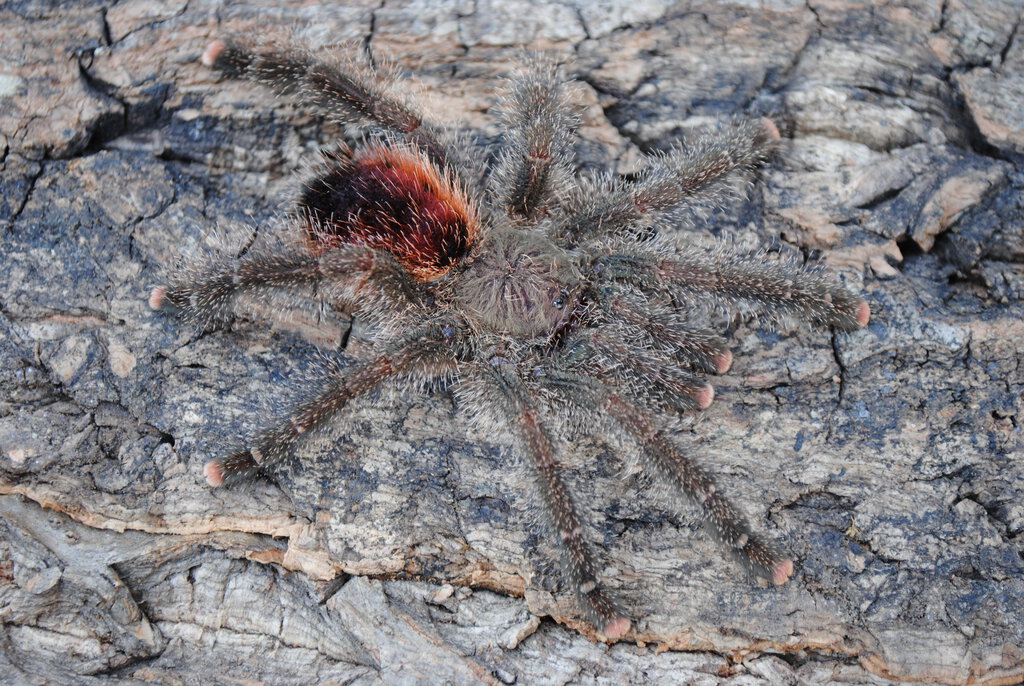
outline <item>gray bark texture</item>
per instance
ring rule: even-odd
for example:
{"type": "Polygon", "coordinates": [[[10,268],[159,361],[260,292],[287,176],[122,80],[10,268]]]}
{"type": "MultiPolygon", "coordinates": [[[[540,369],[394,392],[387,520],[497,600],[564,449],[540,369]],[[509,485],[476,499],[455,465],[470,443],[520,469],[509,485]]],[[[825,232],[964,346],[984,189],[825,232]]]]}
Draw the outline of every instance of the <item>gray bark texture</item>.
{"type": "Polygon", "coordinates": [[[1024,48],[1021,0],[678,2],[663,1],[357,0],[340,7],[298,2],[243,5],[215,0],[27,2],[0,5],[0,680],[16,684],[572,684],[1021,683],[1024,679],[1024,48]],[[609,581],[635,620],[632,633],[613,645],[598,640],[558,577],[556,548],[538,529],[531,491],[506,436],[476,432],[448,394],[392,393],[353,409],[336,437],[309,445],[304,459],[271,478],[234,489],[210,489],[202,477],[203,462],[237,444],[307,377],[318,350],[368,346],[344,316],[238,317],[228,327],[202,332],[147,306],[147,295],[176,257],[227,231],[243,238],[280,220],[320,149],[340,137],[338,127],[248,84],[223,79],[197,61],[207,42],[225,33],[284,37],[323,51],[367,48],[415,76],[426,111],[496,141],[495,91],[528,47],[565,58],[584,112],[576,154],[580,167],[635,172],[642,153],[663,150],[700,127],[740,114],[773,118],[785,143],[741,199],[691,230],[751,249],[766,247],[826,264],[866,297],[874,313],[868,328],[848,334],[790,326],[770,333],[737,318],[728,333],[736,364],[717,384],[717,400],[676,435],[750,519],[797,561],[792,582],[772,588],[747,576],[658,485],[600,439],[571,447],[563,462],[609,581]]]}

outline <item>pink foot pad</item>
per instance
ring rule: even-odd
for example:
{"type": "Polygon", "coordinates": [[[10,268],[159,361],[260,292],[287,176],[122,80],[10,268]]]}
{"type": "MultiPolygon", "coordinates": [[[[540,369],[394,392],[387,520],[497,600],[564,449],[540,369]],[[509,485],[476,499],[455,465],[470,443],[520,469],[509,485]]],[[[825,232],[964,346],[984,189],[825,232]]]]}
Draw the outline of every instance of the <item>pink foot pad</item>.
{"type": "Polygon", "coordinates": [[[220,464],[216,460],[212,460],[207,462],[204,468],[204,475],[208,484],[215,487],[223,485],[223,476],[220,464]]]}
{"type": "Polygon", "coordinates": [[[779,585],[785,584],[793,574],[794,568],[793,561],[786,559],[777,564],[772,571],[772,580],[774,584],[779,585]]]}
{"type": "Polygon", "coordinates": [[[715,358],[716,374],[724,374],[730,369],[733,361],[733,354],[729,351],[724,351],[715,358]]]}
{"type": "Polygon", "coordinates": [[[856,320],[859,326],[862,327],[866,326],[870,319],[870,308],[867,303],[862,301],[858,309],[856,320]]]}
{"type": "Polygon", "coordinates": [[[200,60],[202,64],[208,67],[212,67],[216,64],[217,59],[226,47],[225,43],[221,40],[213,40],[206,48],[202,55],[200,60]]]}
{"type": "Polygon", "coordinates": [[[631,626],[630,620],[621,617],[613,620],[604,626],[602,632],[605,637],[610,640],[617,640],[621,638],[630,630],[631,626]]]}
{"type": "Polygon", "coordinates": [[[166,287],[160,286],[152,289],[148,302],[152,310],[160,310],[165,300],[166,292],[167,291],[166,287]]]}
{"type": "Polygon", "coordinates": [[[694,396],[700,409],[707,409],[713,401],[715,394],[714,389],[709,383],[694,396]]]}

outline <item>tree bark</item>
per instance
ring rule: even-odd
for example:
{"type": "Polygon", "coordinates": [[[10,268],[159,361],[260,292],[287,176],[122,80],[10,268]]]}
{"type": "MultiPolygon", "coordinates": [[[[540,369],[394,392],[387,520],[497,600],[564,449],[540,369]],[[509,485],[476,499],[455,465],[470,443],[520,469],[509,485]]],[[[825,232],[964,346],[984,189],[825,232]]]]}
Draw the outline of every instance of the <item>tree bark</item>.
{"type": "Polygon", "coordinates": [[[0,648],[0,669],[14,683],[545,683],[879,683],[887,680],[987,684],[1024,683],[1024,92],[1020,2],[807,3],[531,2],[356,2],[328,9],[296,1],[258,10],[210,0],[82,2],[71,8],[24,1],[0,8],[0,232],[0,648]],[[771,334],[739,318],[728,328],[736,363],[716,384],[717,400],[675,436],[762,531],[792,554],[798,569],[788,585],[771,588],[749,577],[637,466],[597,437],[565,454],[567,475],[611,583],[634,619],[633,632],[612,646],[598,641],[558,576],[556,548],[539,533],[521,462],[506,436],[481,434],[446,394],[386,394],[353,410],[336,433],[307,447],[302,462],[245,488],[211,490],[201,476],[205,460],[237,444],[315,370],[317,349],[366,350],[360,327],[297,302],[299,316],[237,318],[227,327],[201,332],[147,307],[147,293],[181,252],[200,251],[224,233],[243,243],[283,218],[321,148],[340,140],[341,128],[245,83],[224,80],[197,61],[210,39],[256,31],[329,54],[364,48],[415,75],[425,111],[486,141],[496,135],[495,91],[528,46],[567,60],[583,110],[577,164],[631,173],[642,154],[666,149],[716,121],[739,115],[771,117],[784,143],[739,200],[680,231],[823,262],[870,302],[872,322],[851,334],[783,326],[771,334]]]}

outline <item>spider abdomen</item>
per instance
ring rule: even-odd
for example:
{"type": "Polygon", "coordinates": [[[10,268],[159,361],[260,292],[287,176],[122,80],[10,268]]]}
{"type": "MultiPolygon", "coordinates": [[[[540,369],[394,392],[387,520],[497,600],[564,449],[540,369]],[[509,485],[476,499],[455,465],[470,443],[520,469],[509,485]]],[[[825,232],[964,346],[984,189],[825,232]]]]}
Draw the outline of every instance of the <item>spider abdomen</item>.
{"type": "Polygon", "coordinates": [[[353,152],[346,150],[327,157],[327,170],[307,185],[299,202],[299,210],[306,220],[306,231],[311,250],[318,255],[345,244],[358,244],[390,252],[415,279],[428,282],[444,275],[468,252],[479,229],[479,222],[475,208],[452,178],[435,167],[423,154],[409,148],[366,145],[353,152]]]}

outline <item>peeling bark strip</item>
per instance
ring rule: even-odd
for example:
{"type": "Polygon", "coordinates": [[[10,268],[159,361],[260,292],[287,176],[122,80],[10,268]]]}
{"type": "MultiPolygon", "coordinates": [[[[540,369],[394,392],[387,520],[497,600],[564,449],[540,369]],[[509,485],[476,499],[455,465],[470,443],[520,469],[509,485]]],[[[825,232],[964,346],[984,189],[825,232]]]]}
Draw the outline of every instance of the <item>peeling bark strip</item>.
{"type": "Polygon", "coordinates": [[[39,6],[28,3],[0,7],[0,24],[18,40],[0,64],[0,495],[0,670],[11,683],[381,683],[716,682],[730,678],[753,684],[893,681],[993,685],[1024,681],[1022,557],[1024,215],[1020,203],[1024,56],[1017,0],[939,6],[790,4],[751,9],[704,2],[681,14],[660,3],[477,3],[473,8],[396,1],[323,5],[288,3],[257,9],[175,1],[39,6]],[[572,614],[538,584],[525,490],[495,447],[511,438],[460,426],[444,398],[361,409],[344,448],[362,459],[342,461],[327,445],[295,479],[209,496],[200,458],[246,432],[248,389],[276,389],[278,372],[314,351],[302,339],[361,342],[313,309],[273,333],[240,319],[229,330],[193,335],[155,319],[142,302],[169,257],[232,217],[261,223],[289,204],[280,181],[337,131],[210,75],[196,60],[217,30],[248,35],[312,20],[307,45],[352,38],[376,53],[410,56],[401,69],[428,73],[428,88],[458,94],[443,103],[452,116],[489,135],[488,89],[523,44],[569,56],[583,82],[580,160],[589,169],[620,159],[625,174],[638,151],[665,150],[685,139],[691,124],[757,110],[776,116],[784,134],[777,162],[764,169],[752,205],[713,218],[744,247],[770,246],[790,257],[819,254],[868,297],[877,326],[826,343],[789,329],[760,336],[740,321],[704,356],[707,367],[719,367],[718,349],[743,359],[715,384],[723,398],[679,445],[690,446],[737,503],[772,502],[772,524],[799,567],[790,585],[759,590],[667,512],[672,507],[655,489],[646,504],[624,496],[616,463],[576,445],[574,493],[607,524],[593,539],[624,601],[647,619],[635,628],[647,647],[597,644],[558,623],[572,614]],[[340,568],[348,573],[332,596],[324,580],[340,568]],[[115,363],[123,350],[136,358],[134,368],[115,363]]]}

